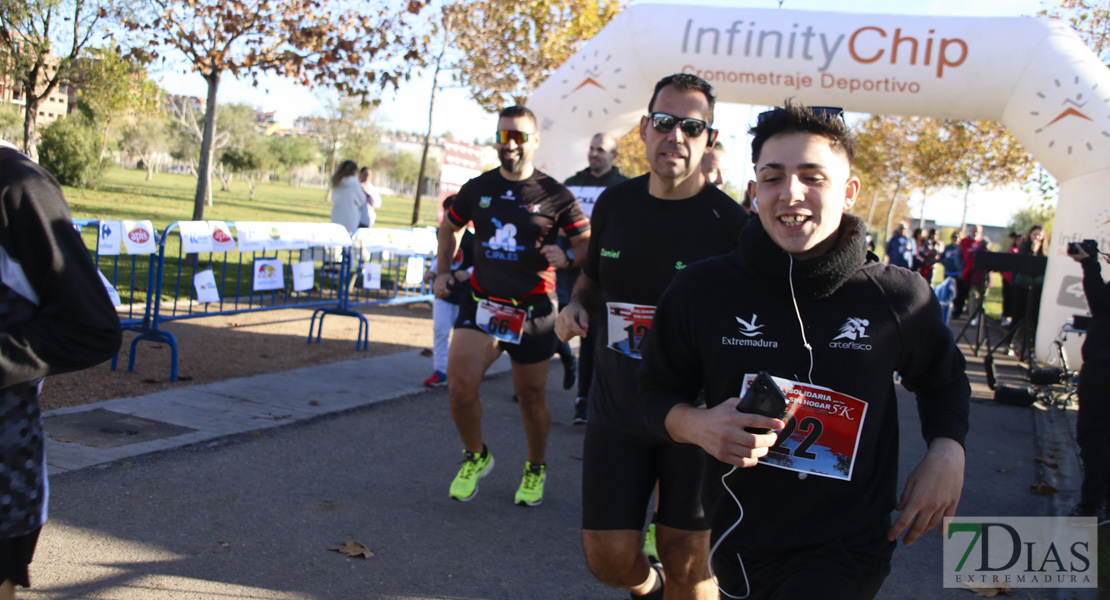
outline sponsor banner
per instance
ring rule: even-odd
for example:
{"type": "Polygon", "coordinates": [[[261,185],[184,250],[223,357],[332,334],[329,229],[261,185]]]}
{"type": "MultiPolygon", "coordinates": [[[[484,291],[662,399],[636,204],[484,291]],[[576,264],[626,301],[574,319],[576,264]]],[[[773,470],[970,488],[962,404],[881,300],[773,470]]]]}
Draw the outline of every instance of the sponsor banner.
{"type": "Polygon", "coordinates": [[[255,259],[253,263],[254,276],[253,281],[253,291],[259,291],[279,290],[284,288],[283,271],[283,264],[281,259],[273,258],[265,258],[263,259],[255,259]]]}
{"type": "Polygon", "coordinates": [[[298,292],[310,290],[314,287],[314,263],[310,261],[294,263],[291,265],[293,282],[293,289],[298,292]]]}
{"type": "Polygon", "coordinates": [[[119,255],[121,251],[122,235],[123,226],[121,221],[101,221],[98,232],[97,254],[102,255],[119,255]]]}
{"type": "Polygon", "coordinates": [[[1098,534],[1097,517],[968,517],[944,517],[943,524],[943,587],[973,588],[1098,588],[1098,534]]]}
{"type": "Polygon", "coordinates": [[[218,303],[220,299],[213,272],[210,268],[196,273],[193,279],[194,287],[196,291],[198,303],[218,303]]]}
{"type": "Polygon", "coordinates": [[[106,277],[103,273],[98,270],[97,272],[105,289],[109,296],[114,307],[119,307],[121,304],[121,299],[116,289],[106,277]]]}
{"type": "Polygon", "coordinates": [[[229,229],[226,223],[222,221],[209,221],[211,232],[213,251],[221,252],[232,251],[236,249],[236,240],[231,234],[229,229]]]}
{"type": "Polygon", "coordinates": [[[183,252],[187,254],[213,252],[212,233],[211,224],[206,221],[182,221],[178,223],[180,234],[183,252]]]}
{"type": "Polygon", "coordinates": [[[148,220],[142,221],[121,221],[122,229],[122,237],[125,248],[129,254],[152,254],[157,252],[157,247],[152,223],[148,220]]]}
{"type": "Polygon", "coordinates": [[[362,265],[363,289],[381,289],[381,279],[382,265],[379,263],[366,263],[362,265]]]}
{"type": "Polygon", "coordinates": [[[405,281],[405,286],[420,286],[423,282],[423,275],[425,270],[424,265],[424,256],[410,256],[407,261],[405,281]]]}
{"type": "Polygon", "coordinates": [[[265,250],[270,228],[267,223],[243,222],[236,222],[235,224],[238,237],[238,248],[240,252],[252,252],[265,250]]]}

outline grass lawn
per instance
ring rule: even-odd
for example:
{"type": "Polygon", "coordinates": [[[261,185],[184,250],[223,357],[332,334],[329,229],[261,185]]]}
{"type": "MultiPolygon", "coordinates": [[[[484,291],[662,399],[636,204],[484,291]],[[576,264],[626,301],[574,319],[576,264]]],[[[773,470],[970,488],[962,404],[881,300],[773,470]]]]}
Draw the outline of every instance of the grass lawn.
{"type": "MultiPolygon", "coordinates": [[[[97,190],[67,187],[63,190],[74,218],[113,220],[150,220],[159,233],[175,221],[191,220],[196,181],[193,176],[165,173],[156,175],[152,181],[145,181],[145,171],[110,167],[97,190]]],[[[252,202],[245,181],[233,181],[228,192],[220,191],[220,181],[214,181],[213,205],[204,210],[205,220],[281,222],[329,222],[331,206],[325,197],[326,190],[306,187],[296,188],[284,183],[260,183],[252,202]]],[[[251,278],[234,275],[242,269],[242,259],[251,260],[235,252],[204,254],[196,266],[190,261],[178,261],[179,233],[175,227],[166,241],[166,261],[161,296],[164,301],[180,296],[186,300],[191,296],[192,275],[195,270],[211,268],[216,272],[222,298],[242,293],[250,297],[251,278]],[[227,284],[221,285],[220,276],[225,264],[231,276],[227,284]]],[[[98,267],[116,285],[124,305],[142,304],[146,301],[150,260],[144,256],[135,257],[125,254],[118,257],[99,257],[98,267]]],[[[378,211],[375,227],[408,229],[415,199],[386,195],[378,211]]],[[[436,203],[434,198],[422,198],[421,225],[436,225],[436,203]]],[[[96,230],[85,227],[81,233],[87,247],[96,251],[96,230]]],[[[283,261],[293,262],[283,253],[283,261]]]]}
{"type": "MultiPolygon", "coordinates": [[[[74,218],[150,220],[159,231],[173,222],[192,219],[196,180],[193,176],[165,173],[157,174],[152,181],[145,181],[145,171],[112,167],[106,172],[98,190],[63,187],[74,218]]],[[[204,210],[204,219],[230,221],[329,222],[331,205],[326,199],[326,190],[306,187],[298,188],[284,183],[262,183],[256,190],[254,201],[249,200],[249,192],[245,181],[232,181],[229,192],[220,191],[220,181],[213,179],[213,205],[204,210]]],[[[411,220],[414,199],[386,195],[378,212],[375,227],[408,228],[411,220]]],[[[436,208],[434,199],[422,198],[421,225],[436,226],[436,208]]]]}

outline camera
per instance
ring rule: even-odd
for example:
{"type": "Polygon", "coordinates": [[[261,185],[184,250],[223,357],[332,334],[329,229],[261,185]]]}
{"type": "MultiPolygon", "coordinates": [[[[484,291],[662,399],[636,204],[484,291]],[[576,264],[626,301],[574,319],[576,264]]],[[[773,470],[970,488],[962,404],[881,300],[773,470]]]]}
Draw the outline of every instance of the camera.
{"type": "Polygon", "coordinates": [[[1087,239],[1079,242],[1069,242],[1067,245],[1067,254],[1072,255],[1076,255],[1081,250],[1090,256],[1096,256],[1098,252],[1097,240],[1087,239]]]}

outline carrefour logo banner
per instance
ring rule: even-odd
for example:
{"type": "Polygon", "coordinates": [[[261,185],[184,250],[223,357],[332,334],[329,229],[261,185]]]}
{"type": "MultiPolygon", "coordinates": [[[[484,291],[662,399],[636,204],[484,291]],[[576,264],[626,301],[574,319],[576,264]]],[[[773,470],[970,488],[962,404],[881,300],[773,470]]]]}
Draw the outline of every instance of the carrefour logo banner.
{"type": "Polygon", "coordinates": [[[994,588],[1097,588],[1098,559],[1097,532],[1097,519],[1093,517],[957,517],[944,519],[943,550],[943,587],[994,588]]]}

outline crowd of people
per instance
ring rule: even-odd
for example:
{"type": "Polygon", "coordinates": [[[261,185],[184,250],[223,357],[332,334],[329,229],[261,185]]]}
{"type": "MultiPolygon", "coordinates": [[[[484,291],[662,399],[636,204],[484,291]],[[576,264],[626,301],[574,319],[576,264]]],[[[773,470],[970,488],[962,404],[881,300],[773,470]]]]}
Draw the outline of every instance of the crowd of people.
{"type": "MultiPolygon", "coordinates": [[[[500,352],[507,352],[527,443],[522,452],[498,447],[497,456],[523,459],[521,482],[511,502],[526,507],[543,503],[546,479],[545,452],[551,417],[544,390],[550,358],[560,355],[566,389],[578,383],[572,422],[585,427],[582,484],[582,539],[587,564],[598,579],[637,598],[809,597],[814,576],[833,582],[834,598],[874,597],[887,574],[896,539],[911,543],[954,511],[961,492],[970,390],[962,359],[925,278],[942,253],[935,230],[900,248],[910,271],[877,262],[868,251],[863,222],[847,213],[862,186],[850,173],[855,144],[840,110],[789,104],[763,113],[752,130],[756,180],[748,184],[743,205],[722,192],[724,149],[712,124],[715,99],[711,85],[691,74],[676,74],[657,82],[638,130],[649,172],[629,179],[615,167],[616,140],[601,132],[589,141],[588,166],[561,184],[534,167],[532,157],[541,140],[536,114],[521,106],[500,112],[496,142],[500,166],[463,185],[440,222],[433,290],[444,301],[458,295],[461,244],[473,248],[465,292],[459,300],[444,374],[437,359],[435,383],[445,374],[452,416],[462,447],[462,462],[447,492],[455,501],[472,502],[496,461],[482,427],[481,380],[500,352]],[[747,385],[762,371],[791,393],[817,389],[835,396],[855,428],[850,440],[828,440],[855,448],[839,458],[842,471],[823,467],[790,433],[815,435],[824,416],[806,413],[750,414],[736,410],[747,385]],[[897,372],[916,394],[928,450],[897,502],[897,411],[893,378],[897,372]],[[785,534],[775,518],[785,511],[793,519],[785,534]],[[578,361],[565,342],[581,337],[578,361]],[[919,341],[912,349],[898,342],[906,335],[919,341]],[[667,230],[665,243],[645,232],[667,230]]],[[[443,344],[437,312],[437,357],[443,344]]]]}
{"type": "MultiPolygon", "coordinates": [[[[849,213],[864,184],[851,173],[857,145],[840,109],[787,103],[760,114],[751,130],[754,173],[740,203],[724,192],[723,148],[713,127],[715,98],[711,85],[693,74],[674,74],[656,83],[637,128],[649,172],[629,178],[616,166],[617,140],[602,132],[591,138],[585,167],[561,184],[533,165],[541,139],[537,115],[522,105],[501,110],[495,132],[499,166],[473,179],[444,202],[435,262],[425,277],[434,292],[434,371],[424,385],[447,386],[450,414],[460,439],[462,461],[447,489],[450,499],[470,503],[496,462],[482,424],[481,387],[486,372],[503,351],[508,354],[527,447],[495,449],[523,467],[513,504],[534,508],[544,501],[551,413],[545,391],[550,358],[560,356],[566,390],[577,384],[572,423],[584,426],[581,530],[585,559],[597,580],[642,599],[812,598],[872,599],[889,573],[897,540],[909,545],[955,512],[962,493],[970,398],[966,366],[941,309],[979,319],[990,272],[975,265],[975,253],[991,247],[977,224],[941,243],[939,231],[896,227],[885,246],[885,262],[874,256],[864,221],[849,213]],[[897,379],[914,395],[927,451],[899,492],[897,379]],[[770,380],[781,406],[754,412],[749,401],[770,380]],[[939,262],[944,282],[931,285],[939,262]],[[567,344],[578,337],[580,356],[567,344]]],[[[52,179],[12,148],[0,148],[0,212],[43,234],[44,247],[31,247],[0,229],[0,290],[5,296],[0,358],[5,364],[0,416],[5,514],[0,527],[0,598],[11,598],[16,585],[28,586],[27,569],[45,513],[45,474],[36,394],[43,375],[95,365],[119,349],[119,326],[52,179]],[[30,437],[11,434],[11,425],[37,422],[30,437]]],[[[332,220],[351,232],[373,225],[381,201],[366,169],[344,160],[332,175],[332,220]]],[[[1004,279],[1004,314],[1014,326],[1037,314],[1040,280],[1017,272],[1004,279]]],[[[1098,324],[1107,297],[1096,259],[1076,254],[1098,324]]],[[[1093,334],[1084,347],[1083,397],[1101,382],[1088,369],[1110,359],[1093,334]]],[[[1110,465],[1102,428],[1081,430],[1088,467],[1110,465]]],[[[1107,493],[1106,478],[1091,478],[1075,514],[1097,513],[1107,493]]],[[[1044,256],[1040,226],[1012,238],[1007,252],[1044,256]]]]}

